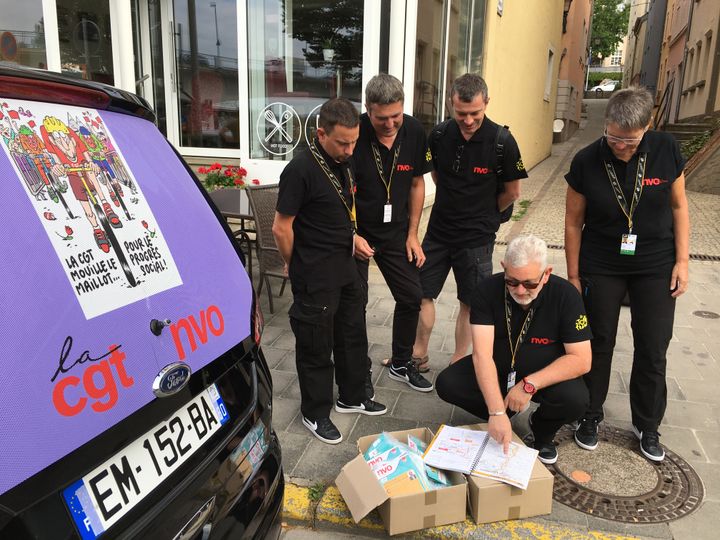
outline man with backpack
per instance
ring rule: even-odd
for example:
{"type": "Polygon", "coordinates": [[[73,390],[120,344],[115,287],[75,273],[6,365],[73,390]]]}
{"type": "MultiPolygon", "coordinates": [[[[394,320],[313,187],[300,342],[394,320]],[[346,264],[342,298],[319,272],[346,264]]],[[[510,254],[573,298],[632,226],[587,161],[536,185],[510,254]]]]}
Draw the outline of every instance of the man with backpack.
{"type": "Polygon", "coordinates": [[[455,278],[459,303],[455,332],[455,347],[451,363],[465,356],[471,344],[469,317],[469,307],[474,290],[479,282],[492,274],[492,256],[496,232],[502,222],[508,220],[512,212],[512,204],[520,195],[520,179],[527,178],[517,143],[506,127],[493,122],[484,114],[489,101],[487,84],[479,75],[468,73],[454,80],[450,94],[453,117],[435,127],[430,135],[429,142],[433,163],[432,177],[437,187],[435,199],[426,235],[422,247],[427,259],[420,272],[423,297],[416,339],[413,351],[413,361],[420,366],[427,365],[429,340],[435,320],[434,300],[439,296],[451,267],[455,278]]]}

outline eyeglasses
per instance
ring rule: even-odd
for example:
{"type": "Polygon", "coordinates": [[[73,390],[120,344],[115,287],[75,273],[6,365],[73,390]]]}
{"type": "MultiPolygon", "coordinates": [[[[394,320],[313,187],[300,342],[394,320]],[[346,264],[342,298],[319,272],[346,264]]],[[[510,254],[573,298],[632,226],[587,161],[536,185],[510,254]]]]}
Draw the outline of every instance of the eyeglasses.
{"type": "Polygon", "coordinates": [[[607,134],[609,133],[605,129],[604,135],[608,143],[613,144],[619,144],[621,143],[630,146],[634,146],[638,145],[641,141],[644,135],[637,138],[622,138],[607,134]]]}
{"type": "Polygon", "coordinates": [[[461,159],[464,151],[464,145],[459,145],[456,150],[455,160],[453,163],[453,167],[452,169],[454,173],[459,173],[462,169],[461,165],[462,165],[461,159]]]}
{"type": "Polygon", "coordinates": [[[535,281],[522,281],[512,278],[504,278],[505,284],[509,287],[515,288],[521,285],[526,289],[531,290],[536,289],[541,284],[543,275],[546,273],[544,269],[540,277],[535,281]]]}

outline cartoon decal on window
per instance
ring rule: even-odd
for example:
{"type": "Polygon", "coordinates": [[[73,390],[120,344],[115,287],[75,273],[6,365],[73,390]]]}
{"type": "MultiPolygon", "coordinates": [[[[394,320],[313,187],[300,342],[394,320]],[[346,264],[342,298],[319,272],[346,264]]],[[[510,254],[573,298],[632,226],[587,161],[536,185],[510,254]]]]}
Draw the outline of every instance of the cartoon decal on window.
{"type": "Polygon", "coordinates": [[[36,212],[48,235],[85,315],[89,319],[181,284],[183,284],[172,256],[141,189],[111,135],[97,111],[67,106],[8,100],[0,103],[0,129],[2,144],[36,212]]]}

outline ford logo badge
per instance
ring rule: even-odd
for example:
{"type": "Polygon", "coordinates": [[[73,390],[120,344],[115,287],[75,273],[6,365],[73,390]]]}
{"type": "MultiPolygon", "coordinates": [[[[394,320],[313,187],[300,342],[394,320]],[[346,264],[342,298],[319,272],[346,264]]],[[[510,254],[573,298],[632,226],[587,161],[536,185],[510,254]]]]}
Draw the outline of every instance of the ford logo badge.
{"type": "Polygon", "coordinates": [[[158,397],[166,397],[175,394],[185,387],[189,380],[191,375],[191,369],[186,363],[173,363],[164,367],[156,377],[153,383],[153,393],[158,397]]]}

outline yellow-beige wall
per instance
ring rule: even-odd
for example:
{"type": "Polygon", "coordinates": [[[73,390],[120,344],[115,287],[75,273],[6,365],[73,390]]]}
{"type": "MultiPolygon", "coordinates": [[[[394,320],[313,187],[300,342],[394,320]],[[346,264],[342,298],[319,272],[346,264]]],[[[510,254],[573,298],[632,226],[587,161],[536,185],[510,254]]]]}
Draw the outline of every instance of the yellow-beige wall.
{"type": "Polygon", "coordinates": [[[551,154],[553,134],[552,129],[556,100],[558,72],[562,50],[561,41],[564,0],[545,0],[541,2],[505,1],[502,17],[497,14],[497,0],[488,0],[484,56],[484,76],[488,84],[490,100],[487,115],[495,122],[508,125],[518,142],[525,166],[529,169],[551,154]],[[548,78],[548,55],[551,48],[553,52],[552,68],[548,78]],[[548,80],[549,94],[545,93],[548,80]]]}

